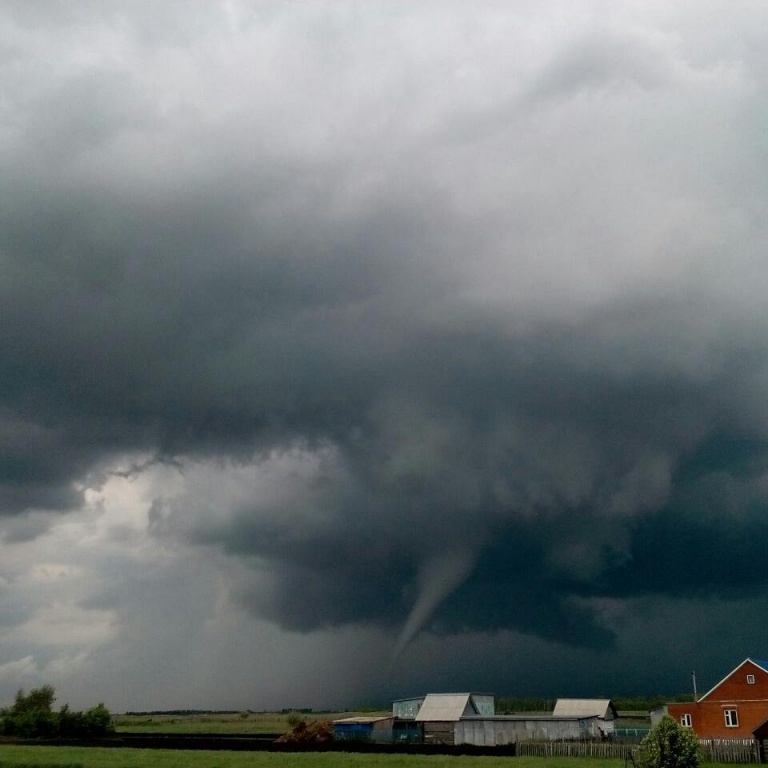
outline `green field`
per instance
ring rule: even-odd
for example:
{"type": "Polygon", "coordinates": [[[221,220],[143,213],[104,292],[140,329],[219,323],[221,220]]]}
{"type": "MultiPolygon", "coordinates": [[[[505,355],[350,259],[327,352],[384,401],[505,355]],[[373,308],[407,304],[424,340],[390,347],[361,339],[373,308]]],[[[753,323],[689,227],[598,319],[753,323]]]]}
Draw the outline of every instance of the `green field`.
{"type": "Polygon", "coordinates": [[[215,752],[207,751],[118,749],[0,745],[0,768],[580,768],[624,768],[624,762],[619,760],[560,758],[521,758],[460,756],[389,755],[383,754],[325,753],[215,752]]]}
{"type": "MultiPolygon", "coordinates": [[[[114,768],[513,768],[579,768],[573,758],[558,758],[547,760],[536,758],[522,758],[364,754],[331,752],[325,753],[218,752],[208,751],[117,749],[70,747],[45,747],[0,745],[0,768],[114,768]]],[[[623,762],[615,760],[589,760],[589,768],[623,768],[623,762]]]]}
{"type": "MultiPolygon", "coordinates": [[[[214,714],[184,715],[114,715],[113,719],[117,732],[132,733],[162,733],[173,734],[190,733],[230,734],[235,733],[284,733],[292,729],[288,723],[289,714],[271,713],[218,713],[214,714]]],[[[308,720],[331,720],[353,716],[361,713],[349,712],[323,713],[301,714],[302,718],[308,720]]],[[[379,713],[366,712],[365,715],[390,714],[389,712],[379,713]]]]}

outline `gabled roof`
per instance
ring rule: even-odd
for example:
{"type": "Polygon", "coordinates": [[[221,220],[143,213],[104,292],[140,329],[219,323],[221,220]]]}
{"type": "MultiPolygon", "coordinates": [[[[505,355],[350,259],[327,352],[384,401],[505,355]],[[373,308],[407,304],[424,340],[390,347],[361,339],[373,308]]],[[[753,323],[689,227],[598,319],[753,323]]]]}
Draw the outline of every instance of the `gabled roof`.
{"type": "Polygon", "coordinates": [[[699,702],[705,699],[711,694],[721,685],[736,672],[745,665],[749,663],[760,668],[762,670],[768,673],[768,662],[758,660],[748,657],[743,661],[727,675],[708,691],[699,698],[699,702]]]}
{"type": "Polygon", "coordinates": [[[557,699],[553,713],[553,717],[597,717],[605,719],[615,718],[617,714],[615,707],[610,699],[557,699]]]}
{"type": "Polygon", "coordinates": [[[424,702],[415,718],[416,721],[443,722],[456,722],[464,716],[478,715],[478,711],[469,692],[459,694],[429,694],[425,697],[424,702]]]}

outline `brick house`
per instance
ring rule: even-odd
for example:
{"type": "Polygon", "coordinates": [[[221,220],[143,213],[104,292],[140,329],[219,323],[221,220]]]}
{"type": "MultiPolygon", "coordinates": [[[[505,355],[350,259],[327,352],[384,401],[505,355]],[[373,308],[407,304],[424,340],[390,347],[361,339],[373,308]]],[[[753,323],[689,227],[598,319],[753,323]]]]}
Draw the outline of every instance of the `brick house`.
{"type": "Polygon", "coordinates": [[[682,703],[669,703],[666,708],[669,715],[682,725],[693,729],[701,739],[751,739],[756,728],[768,720],[768,662],[747,658],[723,679],[696,702],[682,703]]]}

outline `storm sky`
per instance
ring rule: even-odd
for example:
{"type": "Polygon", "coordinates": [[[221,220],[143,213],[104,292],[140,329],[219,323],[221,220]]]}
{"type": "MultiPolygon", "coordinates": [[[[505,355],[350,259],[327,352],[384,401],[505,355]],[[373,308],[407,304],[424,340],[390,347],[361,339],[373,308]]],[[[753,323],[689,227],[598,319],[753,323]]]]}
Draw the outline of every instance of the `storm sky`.
{"type": "Polygon", "coordinates": [[[432,691],[481,690],[511,695],[578,696],[687,692],[692,668],[705,690],[748,656],[768,653],[768,44],[768,8],[757,2],[380,1],[1,2],[0,22],[0,705],[19,689],[49,683],[76,708],[104,701],[110,709],[344,707],[432,691]]]}

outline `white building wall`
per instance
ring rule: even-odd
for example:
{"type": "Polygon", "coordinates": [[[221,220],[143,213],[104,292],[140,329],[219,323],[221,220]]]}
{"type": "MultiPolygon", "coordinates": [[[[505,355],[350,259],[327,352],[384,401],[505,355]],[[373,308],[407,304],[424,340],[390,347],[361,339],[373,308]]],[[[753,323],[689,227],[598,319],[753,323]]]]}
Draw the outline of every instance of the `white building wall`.
{"type": "Polygon", "coordinates": [[[538,741],[575,740],[587,738],[594,738],[599,735],[596,718],[559,720],[548,718],[527,719],[523,718],[510,719],[502,718],[487,719],[483,718],[466,718],[455,723],[455,744],[470,744],[478,746],[490,746],[503,745],[521,741],[533,740],[538,741]]]}

